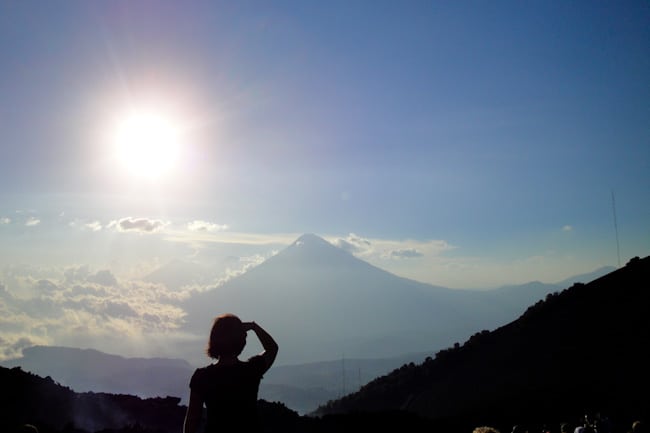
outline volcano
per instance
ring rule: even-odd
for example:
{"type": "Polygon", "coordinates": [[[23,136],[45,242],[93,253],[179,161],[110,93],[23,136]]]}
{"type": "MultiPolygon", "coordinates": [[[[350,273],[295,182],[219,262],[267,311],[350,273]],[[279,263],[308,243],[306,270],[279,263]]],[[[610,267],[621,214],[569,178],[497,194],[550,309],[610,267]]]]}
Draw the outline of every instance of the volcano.
{"type": "Polygon", "coordinates": [[[185,327],[189,332],[207,335],[214,317],[230,311],[245,320],[254,320],[266,328],[276,339],[281,346],[278,363],[297,363],[337,359],[344,357],[374,358],[396,356],[411,352],[434,351],[466,338],[478,330],[491,329],[514,319],[526,305],[514,306],[493,293],[483,291],[448,289],[400,277],[380,269],[331,244],[317,235],[305,234],[279,253],[247,272],[214,289],[196,295],[186,301],[183,307],[188,313],[185,327]]]}

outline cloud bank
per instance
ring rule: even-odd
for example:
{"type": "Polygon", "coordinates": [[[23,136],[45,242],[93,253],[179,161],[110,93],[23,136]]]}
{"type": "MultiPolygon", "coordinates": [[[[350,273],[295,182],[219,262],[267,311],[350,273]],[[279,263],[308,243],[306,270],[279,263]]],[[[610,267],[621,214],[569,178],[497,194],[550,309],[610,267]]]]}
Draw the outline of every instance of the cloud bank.
{"type": "Polygon", "coordinates": [[[187,227],[190,231],[199,232],[215,232],[227,230],[229,226],[224,224],[222,225],[217,224],[199,220],[196,220],[188,223],[187,227]]]}
{"type": "Polygon", "coordinates": [[[158,219],[140,218],[127,217],[119,220],[111,221],[108,226],[110,228],[114,228],[120,232],[152,233],[154,233],[163,230],[169,223],[158,219]]]}
{"type": "Polygon", "coordinates": [[[21,349],[35,344],[72,345],[80,347],[90,344],[101,347],[106,345],[128,351],[130,346],[138,346],[154,335],[172,337],[181,325],[185,314],[177,305],[177,301],[188,293],[171,291],[163,285],[136,281],[119,281],[108,269],[91,273],[87,267],[65,269],[61,278],[40,279],[38,274],[33,276],[23,275],[21,281],[22,287],[11,290],[3,283],[0,287],[0,360],[19,356],[21,349]]]}

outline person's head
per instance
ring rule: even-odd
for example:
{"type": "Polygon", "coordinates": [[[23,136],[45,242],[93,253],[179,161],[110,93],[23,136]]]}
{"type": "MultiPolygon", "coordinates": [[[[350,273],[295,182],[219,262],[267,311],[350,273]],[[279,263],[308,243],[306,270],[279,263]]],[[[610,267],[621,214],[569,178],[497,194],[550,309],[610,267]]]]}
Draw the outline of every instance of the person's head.
{"type": "Polygon", "coordinates": [[[37,427],[31,424],[23,424],[21,428],[20,433],[38,433],[39,431],[37,427]]]}
{"type": "Polygon", "coordinates": [[[238,317],[232,314],[225,314],[215,318],[211,331],[207,351],[208,356],[215,359],[224,356],[238,356],[242,351],[246,343],[246,334],[241,321],[238,317]]]}
{"type": "Polygon", "coordinates": [[[475,428],[474,429],[472,433],[500,433],[499,430],[493,427],[489,426],[479,426],[475,428]]]}

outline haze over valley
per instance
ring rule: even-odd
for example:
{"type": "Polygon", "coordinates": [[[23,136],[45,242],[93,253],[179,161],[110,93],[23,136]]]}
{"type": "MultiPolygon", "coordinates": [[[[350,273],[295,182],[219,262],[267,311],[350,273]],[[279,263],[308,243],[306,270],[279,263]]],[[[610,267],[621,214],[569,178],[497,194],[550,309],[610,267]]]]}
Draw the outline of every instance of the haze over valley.
{"type": "MultiPolygon", "coordinates": [[[[175,340],[171,337],[163,353],[174,353],[177,360],[125,359],[96,343],[91,351],[44,347],[23,349],[24,357],[5,361],[6,366],[20,365],[30,371],[52,377],[76,390],[131,393],[147,397],[170,395],[186,398],[189,377],[194,368],[209,363],[204,350],[211,322],[216,315],[232,311],[244,318],[252,317],[271,331],[281,347],[276,366],[267,375],[261,389],[261,396],[273,401],[281,401],[298,411],[313,410],[320,404],[358,388],[365,383],[405,363],[419,361],[441,350],[462,342],[478,331],[494,329],[515,319],[530,305],[580,280],[587,282],[611,271],[605,268],[555,284],[533,283],[490,290],[462,290],[433,286],[399,277],[373,266],[314,234],[306,234],[261,264],[214,288],[193,292],[184,298],[170,299],[159,307],[179,309],[185,313],[179,322],[177,333],[189,337],[175,340]]],[[[159,277],[179,268],[175,262],[151,274],[159,277]]],[[[256,353],[261,349],[252,338],[243,357],[256,353]]]]}
{"type": "MultiPolygon", "coordinates": [[[[2,370],[13,381],[60,391],[66,402],[104,400],[73,394],[78,391],[178,396],[151,402],[168,408],[186,402],[190,372],[210,362],[205,350],[214,316],[229,312],[262,325],[279,343],[279,354],[261,384],[260,396],[304,413],[406,365],[460,349],[464,342],[512,323],[534,305],[578,283],[587,283],[625,269],[628,261],[650,254],[650,50],[650,8],[647,1],[489,2],[428,0],[184,2],[172,1],[98,1],[0,2],[0,365],[21,366],[44,377],[2,370]],[[53,380],[74,389],[61,391],[53,380]]],[[[252,335],[242,357],[258,353],[262,347],[252,335]]],[[[431,374],[428,368],[401,371],[431,374]]]]}

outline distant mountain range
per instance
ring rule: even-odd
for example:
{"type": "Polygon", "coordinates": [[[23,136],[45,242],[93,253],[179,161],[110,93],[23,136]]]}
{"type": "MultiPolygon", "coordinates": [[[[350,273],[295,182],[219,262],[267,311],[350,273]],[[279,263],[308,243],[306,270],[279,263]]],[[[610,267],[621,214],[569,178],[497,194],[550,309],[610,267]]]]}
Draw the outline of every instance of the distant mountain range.
{"type": "Polygon", "coordinates": [[[90,349],[82,349],[62,347],[34,346],[23,350],[23,357],[2,362],[2,366],[10,368],[19,366],[24,370],[43,376],[50,376],[59,383],[80,392],[99,392],[137,395],[141,397],[162,397],[171,396],[186,399],[189,381],[194,369],[187,361],[179,359],[151,358],[126,358],[90,349]]]}
{"type": "MultiPolygon", "coordinates": [[[[532,303],[567,286],[540,283],[492,290],[458,290],[435,286],[400,277],[373,266],[313,234],[305,234],[288,247],[259,265],[219,287],[194,295],[181,305],[188,314],[185,329],[190,332],[207,335],[213,318],[220,313],[233,312],[246,320],[255,320],[271,332],[281,346],[277,364],[298,364],[350,358],[388,358],[410,353],[432,352],[464,340],[477,330],[493,329],[514,319],[532,303]]],[[[203,353],[203,347],[187,345],[186,358],[203,353]]],[[[603,269],[593,275],[603,275],[612,269],[603,269]]],[[[205,362],[198,356],[196,362],[205,362]]]]}
{"type": "MultiPolygon", "coordinates": [[[[104,353],[96,350],[46,346],[35,346],[23,350],[23,357],[0,363],[3,367],[12,368],[19,367],[26,371],[45,377],[50,377],[57,382],[78,392],[97,392],[136,395],[143,398],[165,397],[169,396],[178,397],[185,405],[189,396],[189,381],[194,369],[187,361],[178,359],[152,358],[128,358],[104,353]]],[[[357,389],[370,380],[408,362],[424,359],[425,354],[412,354],[403,357],[380,359],[350,359],[297,365],[273,367],[265,376],[260,388],[260,399],[281,402],[302,415],[316,409],[319,405],[357,389]]]]}
{"type": "Polygon", "coordinates": [[[477,332],[463,345],[441,351],[419,364],[409,364],[371,382],[357,392],[323,406],[315,414],[319,415],[358,412],[381,412],[389,410],[405,410],[444,423],[453,420],[466,423],[466,431],[471,431],[471,426],[485,424],[510,428],[517,422],[553,422],[557,427],[561,421],[575,422],[582,414],[607,417],[628,429],[634,419],[647,419],[650,412],[645,392],[650,384],[650,356],[644,344],[650,339],[648,319],[650,312],[650,257],[633,259],[627,266],[587,284],[578,283],[533,305],[518,319],[493,331],[477,332]]]}
{"type": "MultiPolygon", "coordinates": [[[[480,425],[491,425],[504,432],[519,424],[530,431],[556,431],[561,422],[569,422],[572,428],[587,418],[599,431],[626,432],[634,420],[647,420],[650,412],[644,393],[650,384],[650,358],[645,347],[650,335],[647,319],[650,309],[650,257],[633,259],[624,267],[586,284],[578,283],[531,305],[518,319],[495,330],[475,332],[466,342],[440,351],[418,363],[407,363],[363,386],[359,391],[329,402],[308,416],[301,416],[282,405],[259,401],[265,432],[297,433],[381,430],[419,432],[443,431],[447,433],[465,433],[480,425]]],[[[178,398],[156,398],[144,400],[133,396],[101,393],[77,393],[54,382],[22,371],[0,367],[0,431],[14,431],[24,422],[36,423],[46,432],[171,432],[180,430],[185,409],[178,398]]],[[[109,362],[119,364],[125,361],[91,351],[35,348],[30,352],[46,356],[51,353],[82,356],[78,363],[109,362]]],[[[128,360],[135,365],[142,362],[171,369],[188,367],[185,362],[177,360],[128,360]]],[[[309,382],[312,370],[294,367],[295,379],[309,382]]]]}
{"type": "MultiPolygon", "coordinates": [[[[356,390],[362,385],[408,362],[419,362],[438,351],[465,340],[477,331],[496,328],[514,319],[535,302],[575,281],[587,282],[613,270],[605,268],[556,284],[533,283],[490,290],[457,290],[434,286],[399,277],[375,267],[330,244],[318,236],[305,234],[284,250],[246,273],[213,290],[196,294],[183,303],[183,308],[189,313],[185,330],[207,336],[214,315],[233,311],[245,320],[255,320],[271,332],[280,345],[280,356],[261,384],[260,396],[270,401],[279,401],[303,414],[312,411],[325,402],[356,390]]],[[[134,394],[142,397],[175,396],[186,401],[189,378],[195,366],[209,362],[204,353],[204,342],[189,344],[178,356],[188,360],[125,358],[96,351],[67,348],[39,347],[24,349],[23,358],[2,362],[3,366],[20,366],[39,375],[48,376],[77,391],[96,391],[134,394]]],[[[185,268],[182,263],[174,262],[171,267],[151,275],[151,281],[161,281],[185,268]]]]}
{"type": "MultiPolygon", "coordinates": [[[[143,399],[132,395],[88,392],[80,393],[58,384],[49,377],[45,378],[23,371],[18,367],[9,369],[0,366],[0,432],[25,432],[23,426],[27,424],[34,426],[41,433],[174,433],[182,431],[187,406],[180,405],[180,399],[172,397],[143,399]]],[[[288,433],[302,430],[293,430],[293,426],[299,418],[298,414],[279,404],[259,400],[258,411],[267,433],[277,432],[288,433]]]]}

